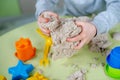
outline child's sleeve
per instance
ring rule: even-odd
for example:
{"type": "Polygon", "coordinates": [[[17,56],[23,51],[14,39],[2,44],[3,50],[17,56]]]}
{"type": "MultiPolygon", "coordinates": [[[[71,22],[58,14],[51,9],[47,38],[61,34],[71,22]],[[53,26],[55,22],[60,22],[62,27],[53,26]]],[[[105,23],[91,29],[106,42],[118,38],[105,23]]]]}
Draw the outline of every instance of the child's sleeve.
{"type": "Polygon", "coordinates": [[[48,10],[53,11],[54,5],[59,1],[57,0],[37,0],[35,7],[36,7],[36,11],[35,13],[36,19],[41,13],[42,12],[48,10]]]}
{"type": "Polygon", "coordinates": [[[106,11],[104,11],[100,13],[96,16],[92,22],[96,27],[97,29],[97,34],[108,32],[110,28],[113,28],[111,27],[116,26],[114,25],[120,22],[120,0],[105,0],[106,2],[106,7],[107,5],[106,11]]]}

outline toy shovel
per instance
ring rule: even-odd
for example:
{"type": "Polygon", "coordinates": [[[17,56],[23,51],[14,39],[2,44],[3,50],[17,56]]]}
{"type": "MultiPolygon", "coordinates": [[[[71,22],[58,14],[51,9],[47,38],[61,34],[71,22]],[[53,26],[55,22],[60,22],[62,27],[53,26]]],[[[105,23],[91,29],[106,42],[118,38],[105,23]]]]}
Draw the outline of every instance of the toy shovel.
{"type": "Polygon", "coordinates": [[[45,66],[49,64],[48,55],[50,50],[51,44],[52,46],[52,41],[51,37],[45,35],[45,33],[44,35],[40,29],[37,29],[37,31],[40,35],[41,36],[45,39],[46,39],[45,46],[44,50],[43,59],[40,60],[40,65],[41,65],[45,66]]]}

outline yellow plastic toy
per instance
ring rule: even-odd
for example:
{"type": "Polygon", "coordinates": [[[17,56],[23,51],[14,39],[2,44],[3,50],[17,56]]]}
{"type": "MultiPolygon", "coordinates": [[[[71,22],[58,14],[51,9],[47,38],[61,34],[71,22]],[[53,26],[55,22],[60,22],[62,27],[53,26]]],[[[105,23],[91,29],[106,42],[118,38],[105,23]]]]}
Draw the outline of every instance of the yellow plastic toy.
{"type": "Polygon", "coordinates": [[[45,65],[43,66],[49,65],[48,55],[50,50],[51,44],[52,46],[52,41],[51,37],[45,35],[45,33],[44,35],[40,29],[37,29],[37,31],[40,35],[41,36],[45,39],[46,39],[45,47],[44,50],[43,59],[40,60],[40,65],[45,65]]]}
{"type": "Polygon", "coordinates": [[[0,80],[8,80],[2,75],[0,75],[0,80]]]}
{"type": "Polygon", "coordinates": [[[31,77],[26,80],[49,80],[47,78],[37,72],[38,73],[36,73],[31,77]]]}

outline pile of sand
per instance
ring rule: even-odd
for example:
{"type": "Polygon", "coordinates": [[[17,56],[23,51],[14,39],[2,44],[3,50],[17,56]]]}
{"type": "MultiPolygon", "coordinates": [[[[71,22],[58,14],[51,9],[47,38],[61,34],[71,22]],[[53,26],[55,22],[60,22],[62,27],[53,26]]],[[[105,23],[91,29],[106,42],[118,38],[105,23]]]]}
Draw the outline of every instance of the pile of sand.
{"type": "Polygon", "coordinates": [[[67,42],[66,39],[70,37],[73,37],[77,35],[81,32],[81,28],[74,24],[76,23],[73,22],[78,21],[91,21],[91,19],[87,17],[83,17],[75,18],[76,17],[72,18],[62,18],[58,20],[58,19],[52,16],[47,16],[49,15],[45,14],[41,16],[45,16],[44,17],[49,19],[49,22],[47,23],[40,23],[40,26],[44,28],[48,28],[51,32],[51,35],[53,43],[52,47],[53,51],[53,53],[52,58],[55,59],[66,57],[70,57],[75,53],[76,53],[77,50],[74,50],[73,47],[77,45],[79,42],[67,42]]]}

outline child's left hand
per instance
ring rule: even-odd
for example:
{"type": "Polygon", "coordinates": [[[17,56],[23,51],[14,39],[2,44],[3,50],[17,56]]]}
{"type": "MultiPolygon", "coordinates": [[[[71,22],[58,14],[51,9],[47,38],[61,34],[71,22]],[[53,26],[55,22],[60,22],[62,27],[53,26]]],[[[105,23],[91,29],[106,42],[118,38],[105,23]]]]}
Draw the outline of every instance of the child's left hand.
{"type": "Polygon", "coordinates": [[[75,24],[79,27],[81,27],[82,31],[81,33],[76,36],[71,38],[67,38],[67,41],[70,42],[75,42],[79,41],[79,44],[78,42],[77,46],[74,47],[74,49],[80,49],[80,48],[84,46],[82,45],[89,43],[90,40],[95,36],[97,31],[96,32],[96,28],[92,23],[86,22],[82,22],[76,21],[75,24]]]}

